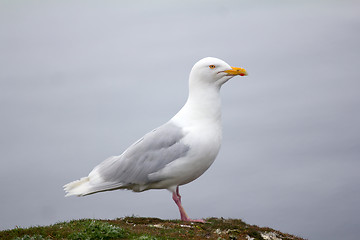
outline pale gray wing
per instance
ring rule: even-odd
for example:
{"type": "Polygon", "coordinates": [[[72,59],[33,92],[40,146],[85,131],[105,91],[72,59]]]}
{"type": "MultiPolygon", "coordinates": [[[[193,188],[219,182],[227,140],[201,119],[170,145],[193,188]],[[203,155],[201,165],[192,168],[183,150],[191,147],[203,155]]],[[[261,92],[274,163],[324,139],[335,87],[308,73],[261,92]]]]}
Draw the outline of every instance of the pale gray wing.
{"type": "Polygon", "coordinates": [[[95,168],[100,176],[104,181],[103,184],[109,183],[109,187],[111,185],[127,186],[135,184],[141,184],[139,185],[150,183],[149,174],[159,171],[169,163],[187,154],[189,147],[181,142],[181,139],[185,136],[181,128],[171,123],[167,123],[153,130],[129,147],[122,155],[109,158],[104,161],[95,168]]]}

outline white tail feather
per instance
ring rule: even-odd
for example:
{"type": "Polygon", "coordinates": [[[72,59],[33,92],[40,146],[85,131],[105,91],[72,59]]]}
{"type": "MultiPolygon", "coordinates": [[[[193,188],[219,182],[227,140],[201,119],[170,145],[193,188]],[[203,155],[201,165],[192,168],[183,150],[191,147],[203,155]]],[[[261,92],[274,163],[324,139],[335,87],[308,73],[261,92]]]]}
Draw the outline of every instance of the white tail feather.
{"type": "Polygon", "coordinates": [[[84,177],[79,180],[74,181],[67,184],[63,186],[64,189],[66,193],[66,197],[75,195],[78,196],[83,196],[99,192],[115,190],[115,189],[126,188],[126,187],[127,186],[122,183],[114,182],[110,182],[104,181],[100,175],[98,173],[96,167],[89,175],[88,177],[84,177]]]}
{"type": "Polygon", "coordinates": [[[84,177],[79,180],[74,181],[67,184],[63,186],[64,189],[66,193],[65,197],[72,196],[72,195],[83,196],[92,193],[92,188],[90,184],[89,183],[89,177],[84,177]]]}

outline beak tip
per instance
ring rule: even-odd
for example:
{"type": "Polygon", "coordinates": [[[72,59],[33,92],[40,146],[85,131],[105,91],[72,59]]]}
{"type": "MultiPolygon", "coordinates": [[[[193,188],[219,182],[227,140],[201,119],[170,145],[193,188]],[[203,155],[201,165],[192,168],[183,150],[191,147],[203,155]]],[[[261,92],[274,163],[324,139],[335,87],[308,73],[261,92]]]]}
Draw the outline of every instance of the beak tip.
{"type": "Polygon", "coordinates": [[[243,76],[247,76],[248,74],[246,70],[242,68],[232,67],[231,68],[233,69],[229,70],[225,70],[224,72],[228,73],[229,76],[234,76],[238,75],[243,76]]]}

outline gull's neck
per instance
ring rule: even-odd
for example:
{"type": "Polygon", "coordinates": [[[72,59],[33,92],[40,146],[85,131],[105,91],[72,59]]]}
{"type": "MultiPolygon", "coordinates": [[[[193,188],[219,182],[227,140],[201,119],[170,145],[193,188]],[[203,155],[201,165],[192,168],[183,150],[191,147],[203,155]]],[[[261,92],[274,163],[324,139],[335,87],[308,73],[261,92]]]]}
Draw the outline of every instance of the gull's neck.
{"type": "Polygon", "coordinates": [[[221,105],[220,90],[220,86],[214,84],[202,83],[197,81],[193,81],[189,80],[189,95],[187,100],[185,104],[181,110],[174,116],[172,120],[181,124],[203,124],[207,123],[221,125],[221,105]]]}

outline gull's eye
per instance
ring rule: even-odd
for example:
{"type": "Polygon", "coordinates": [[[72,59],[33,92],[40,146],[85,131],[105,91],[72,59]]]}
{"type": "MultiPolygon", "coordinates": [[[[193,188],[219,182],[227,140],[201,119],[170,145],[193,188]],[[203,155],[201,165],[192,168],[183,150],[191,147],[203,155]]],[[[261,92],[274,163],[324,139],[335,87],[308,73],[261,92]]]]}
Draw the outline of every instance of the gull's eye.
{"type": "Polygon", "coordinates": [[[215,65],[209,65],[210,70],[211,69],[214,69],[215,67],[215,65]]]}

